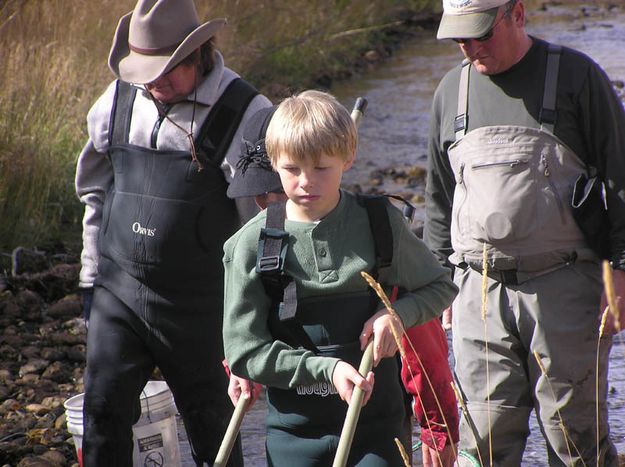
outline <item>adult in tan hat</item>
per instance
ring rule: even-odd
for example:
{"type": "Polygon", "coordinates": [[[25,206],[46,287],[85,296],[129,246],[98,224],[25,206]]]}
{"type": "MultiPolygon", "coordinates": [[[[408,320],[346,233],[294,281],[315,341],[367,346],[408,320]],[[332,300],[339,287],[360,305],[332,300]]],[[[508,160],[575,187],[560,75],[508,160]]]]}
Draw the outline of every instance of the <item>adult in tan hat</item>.
{"type": "Polygon", "coordinates": [[[461,290],[453,304],[453,347],[459,388],[470,414],[462,417],[460,447],[482,461],[483,465],[520,466],[525,447],[530,412],[535,411],[547,444],[545,466],[616,466],[616,452],[609,433],[606,401],[608,356],[613,325],[609,320],[601,340],[598,317],[605,307],[599,259],[611,259],[617,295],[625,298],[625,136],[625,113],[604,71],[590,58],[570,48],[556,46],[526,34],[526,10],[522,0],[443,0],[444,11],[436,37],[456,41],[466,60],[444,75],[435,93],[431,116],[424,238],[441,261],[454,267],[454,280],[461,290]],[[600,187],[605,180],[607,213],[600,189],[591,191],[583,204],[572,197],[590,187],[600,187]],[[586,179],[592,171],[599,175],[593,186],[586,179]],[[587,214],[606,219],[591,222],[587,214]],[[487,296],[482,298],[483,279],[486,283],[487,296]],[[600,340],[598,369],[595,361],[600,340]]]}
{"type": "MultiPolygon", "coordinates": [[[[170,386],[188,434],[196,464],[213,463],[233,408],[227,396],[228,381],[222,366],[223,268],[221,260],[223,243],[255,210],[252,200],[230,200],[225,193],[238,159],[242,128],[253,113],[272,104],[225,65],[222,56],[214,47],[214,36],[226,23],[219,19],[200,24],[193,0],[139,0],[134,10],[120,19],[109,57],[109,66],[117,78],[93,105],[87,117],[89,139],[78,159],[76,182],[77,193],[85,207],[80,285],[86,297],[93,296],[89,319],[85,383],[83,465],[91,467],[133,466],[132,426],[140,416],[138,397],[157,366],[170,386]]],[[[135,450],[135,463],[143,463],[158,442],[135,450]]],[[[227,465],[242,465],[240,442],[227,465]]],[[[250,389],[244,380],[239,386],[250,389]]]]}

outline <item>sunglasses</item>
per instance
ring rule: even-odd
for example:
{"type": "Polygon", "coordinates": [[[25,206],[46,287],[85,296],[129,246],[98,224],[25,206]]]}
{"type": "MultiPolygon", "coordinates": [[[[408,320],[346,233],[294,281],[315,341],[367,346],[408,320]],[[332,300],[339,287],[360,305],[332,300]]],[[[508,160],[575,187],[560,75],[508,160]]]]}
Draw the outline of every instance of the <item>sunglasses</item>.
{"type": "Polygon", "coordinates": [[[494,35],[495,29],[506,17],[510,16],[510,12],[506,11],[498,21],[483,35],[479,37],[475,38],[453,38],[452,40],[457,43],[462,45],[466,43],[471,40],[474,40],[478,42],[485,42],[491,39],[494,35]]]}

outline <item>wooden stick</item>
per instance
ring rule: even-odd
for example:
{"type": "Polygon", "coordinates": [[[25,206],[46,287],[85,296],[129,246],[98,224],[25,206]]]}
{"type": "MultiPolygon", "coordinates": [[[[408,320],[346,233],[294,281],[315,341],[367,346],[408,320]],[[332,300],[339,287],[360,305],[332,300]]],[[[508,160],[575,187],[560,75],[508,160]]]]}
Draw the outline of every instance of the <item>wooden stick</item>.
{"type": "Polygon", "coordinates": [[[225,434],[216,458],[213,467],[224,467],[228,460],[235,442],[237,438],[250,398],[246,395],[241,394],[239,398],[225,434]]]}
{"type": "MultiPolygon", "coordinates": [[[[354,389],[340,437],[336,455],[332,467],[343,467],[346,465],[349,453],[352,443],[356,426],[358,421],[364,396],[364,392],[358,387],[354,387],[354,389]]],[[[371,371],[373,364],[373,339],[368,344],[363,354],[358,372],[364,377],[371,371]]]]}

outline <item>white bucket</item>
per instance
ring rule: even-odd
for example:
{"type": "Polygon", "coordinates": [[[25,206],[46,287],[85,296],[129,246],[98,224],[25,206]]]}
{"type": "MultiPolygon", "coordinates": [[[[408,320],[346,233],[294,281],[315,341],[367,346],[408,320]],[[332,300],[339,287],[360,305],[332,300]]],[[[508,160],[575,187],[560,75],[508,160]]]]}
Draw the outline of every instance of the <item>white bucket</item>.
{"type": "MultiPolygon", "coordinates": [[[[164,467],[179,467],[181,462],[176,421],[175,417],[177,410],[170,390],[165,381],[149,381],[144,388],[140,396],[141,408],[141,417],[133,427],[133,467],[142,467],[146,465],[156,465],[164,467]]],[[[82,458],[83,418],[83,404],[84,394],[80,394],[67,399],[64,404],[66,412],[68,431],[72,434],[80,467],[83,467],[82,458]]]]}

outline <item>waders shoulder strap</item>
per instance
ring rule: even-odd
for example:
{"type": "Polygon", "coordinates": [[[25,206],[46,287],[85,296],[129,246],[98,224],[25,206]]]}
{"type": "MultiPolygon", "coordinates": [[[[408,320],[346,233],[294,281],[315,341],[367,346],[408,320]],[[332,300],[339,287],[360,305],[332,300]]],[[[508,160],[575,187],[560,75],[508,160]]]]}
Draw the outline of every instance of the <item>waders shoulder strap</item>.
{"type": "MultiPolygon", "coordinates": [[[[559,69],[559,63],[562,49],[559,45],[549,44],[543,97],[541,109],[539,115],[539,121],[543,130],[553,133],[557,115],[556,106],[556,100],[559,69]]],[[[455,141],[465,136],[468,126],[468,109],[469,85],[471,64],[466,58],[462,63],[462,68],[459,81],[458,98],[457,115],[454,120],[455,141]]]]}
{"type": "Polygon", "coordinates": [[[541,129],[553,134],[557,115],[556,106],[556,98],[559,69],[559,63],[562,49],[559,45],[549,44],[548,50],[544,89],[542,107],[539,116],[539,121],[541,125],[541,129]]]}
{"type": "MultiPolygon", "coordinates": [[[[218,168],[222,162],[250,102],[259,93],[254,87],[241,78],[237,78],[230,83],[224,92],[213,106],[200,130],[195,142],[198,157],[202,163],[208,163],[218,168]]],[[[118,79],[111,115],[109,130],[109,141],[110,145],[127,143],[132,115],[132,109],[136,94],[138,88],[118,79]]]]}
{"type": "Polygon", "coordinates": [[[469,83],[471,66],[471,62],[467,59],[463,59],[459,83],[458,101],[457,108],[457,114],[454,120],[454,127],[455,139],[456,141],[462,138],[466,133],[468,126],[468,105],[469,83]]]}
{"type": "Polygon", "coordinates": [[[210,111],[195,141],[195,145],[200,162],[219,167],[223,161],[227,151],[238,128],[249,104],[258,92],[253,86],[241,78],[237,78],[231,82],[210,111]]]}
{"type": "Polygon", "coordinates": [[[111,112],[109,126],[109,146],[127,143],[129,134],[132,115],[132,110],[137,90],[135,87],[123,81],[117,79],[115,95],[111,112]]]}

